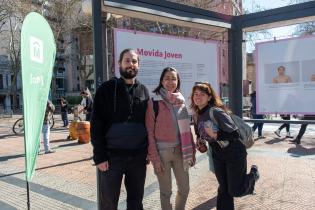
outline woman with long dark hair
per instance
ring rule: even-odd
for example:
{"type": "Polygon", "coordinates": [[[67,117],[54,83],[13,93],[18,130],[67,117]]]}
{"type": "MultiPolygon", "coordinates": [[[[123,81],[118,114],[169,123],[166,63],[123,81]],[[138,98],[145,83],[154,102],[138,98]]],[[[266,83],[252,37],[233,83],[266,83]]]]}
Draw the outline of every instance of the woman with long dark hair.
{"type": "Polygon", "coordinates": [[[239,197],[254,193],[255,183],[259,177],[258,168],[254,165],[252,166],[249,174],[247,174],[247,154],[246,149],[239,139],[238,129],[234,122],[230,116],[230,112],[221,100],[209,83],[196,83],[192,89],[191,100],[191,108],[195,113],[197,121],[195,124],[195,131],[197,135],[197,145],[201,136],[206,139],[211,147],[215,174],[219,184],[217,199],[217,210],[234,210],[234,201],[233,197],[239,197]],[[214,130],[213,127],[217,127],[214,130]]]}
{"type": "Polygon", "coordinates": [[[156,89],[153,91],[156,95],[149,101],[146,116],[146,125],[148,133],[149,146],[148,149],[148,156],[153,165],[155,173],[158,179],[160,190],[161,210],[172,210],[172,205],[170,202],[172,191],[172,185],[171,170],[174,173],[176,180],[178,190],[176,195],[175,208],[177,210],[184,210],[189,191],[189,176],[188,169],[195,164],[195,147],[190,128],[190,121],[187,109],[183,95],[180,92],[180,80],[178,72],[175,68],[168,67],[163,70],[160,78],[160,82],[156,89]]]}

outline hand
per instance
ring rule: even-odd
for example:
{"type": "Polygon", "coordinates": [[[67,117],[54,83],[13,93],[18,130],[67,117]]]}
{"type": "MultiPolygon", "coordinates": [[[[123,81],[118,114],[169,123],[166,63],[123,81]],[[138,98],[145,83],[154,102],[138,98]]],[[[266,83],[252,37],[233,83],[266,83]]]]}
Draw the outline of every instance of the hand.
{"type": "Polygon", "coordinates": [[[154,170],[156,174],[160,174],[163,173],[164,169],[163,165],[160,161],[158,162],[157,162],[153,164],[154,170]]]}
{"type": "Polygon", "coordinates": [[[108,170],[109,169],[109,165],[108,161],[104,161],[106,162],[103,162],[95,166],[101,171],[104,172],[108,170]]]}
{"type": "Polygon", "coordinates": [[[207,145],[205,140],[200,138],[197,138],[196,147],[199,152],[203,153],[207,151],[207,145]]]}
{"type": "Polygon", "coordinates": [[[204,128],[206,133],[212,138],[215,139],[217,139],[217,132],[215,132],[210,128],[204,128]]]}
{"type": "Polygon", "coordinates": [[[189,164],[191,168],[192,167],[196,164],[196,157],[194,153],[193,155],[193,159],[191,163],[189,164]]]}

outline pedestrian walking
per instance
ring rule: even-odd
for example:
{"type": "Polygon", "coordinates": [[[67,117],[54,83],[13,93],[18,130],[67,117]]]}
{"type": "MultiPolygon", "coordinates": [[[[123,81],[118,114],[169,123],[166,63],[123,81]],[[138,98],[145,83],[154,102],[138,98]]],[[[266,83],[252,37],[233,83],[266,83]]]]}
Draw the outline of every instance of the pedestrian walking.
{"type": "MultiPolygon", "coordinates": [[[[286,128],[286,134],[285,138],[293,138],[293,136],[291,136],[290,131],[290,123],[284,123],[274,132],[278,137],[282,137],[281,136],[280,134],[282,129],[285,128],[286,128]]],[[[285,115],[280,115],[280,117],[284,120],[290,120],[291,118],[289,114],[283,114],[285,115]]]]}
{"type": "Polygon", "coordinates": [[[118,63],[121,77],[112,79],[104,83],[97,89],[95,97],[91,125],[91,139],[93,147],[93,159],[99,171],[99,184],[100,194],[99,196],[101,209],[108,210],[115,210],[117,209],[123,175],[127,196],[127,209],[134,210],[142,210],[143,206],[142,202],[144,193],[144,186],[146,174],[146,168],[147,148],[148,144],[145,123],[145,117],[149,95],[147,88],[136,79],[137,74],[139,70],[139,56],[134,49],[126,49],[121,52],[118,63]]]}
{"type": "Polygon", "coordinates": [[[81,104],[84,104],[83,108],[78,112],[81,113],[83,112],[86,116],[86,119],[84,120],[89,121],[91,121],[91,118],[93,106],[93,99],[91,94],[90,91],[86,90],[82,91],[81,92],[82,99],[81,104]]]}
{"type": "MultiPolygon", "coordinates": [[[[250,98],[252,106],[251,107],[251,114],[253,119],[264,119],[264,115],[258,114],[257,115],[256,104],[256,91],[254,91],[254,92],[250,94],[250,98]]],[[[256,130],[258,127],[258,138],[256,139],[261,139],[265,138],[262,134],[263,127],[263,123],[254,123],[254,125],[252,127],[253,135],[256,130]]]]}
{"type": "MultiPolygon", "coordinates": [[[[298,135],[294,138],[296,139],[291,140],[291,142],[297,144],[301,144],[301,140],[305,132],[308,125],[309,124],[301,124],[301,125],[298,135]]],[[[315,120],[315,115],[304,115],[303,118],[303,120],[315,120]]]]}
{"type": "Polygon", "coordinates": [[[247,172],[247,154],[245,146],[241,143],[237,127],[229,115],[230,111],[225,106],[209,83],[196,83],[192,89],[191,100],[191,106],[190,106],[197,116],[197,123],[194,124],[197,137],[197,145],[200,140],[200,133],[207,133],[207,140],[212,150],[212,154],[215,174],[219,184],[217,199],[217,210],[234,210],[234,197],[239,197],[251,194],[253,193],[255,185],[259,177],[258,169],[256,165],[252,166],[248,175],[247,172]],[[212,127],[213,126],[208,126],[209,122],[213,123],[210,116],[210,109],[212,109],[213,116],[217,123],[219,129],[216,133],[212,127]]]}
{"type": "Polygon", "coordinates": [[[67,127],[69,123],[68,120],[68,103],[65,98],[66,97],[61,97],[60,100],[61,113],[61,117],[63,122],[63,127],[67,127]]]}
{"type": "Polygon", "coordinates": [[[172,208],[171,200],[172,188],[172,178],[171,174],[173,170],[175,177],[178,191],[176,196],[175,205],[175,210],[184,210],[189,191],[189,175],[188,171],[195,163],[195,147],[190,128],[190,120],[184,98],[180,91],[180,78],[178,72],[175,68],[167,67],[161,73],[159,85],[154,89],[155,96],[149,101],[146,116],[146,126],[148,133],[149,144],[148,155],[149,159],[153,165],[155,173],[158,179],[160,190],[160,194],[161,210],[171,210],[172,208]]]}
{"type": "Polygon", "coordinates": [[[43,124],[42,131],[43,136],[44,148],[45,154],[54,153],[55,151],[50,148],[50,140],[49,142],[50,134],[50,129],[49,120],[49,116],[52,115],[55,110],[55,106],[53,104],[50,100],[48,100],[46,106],[46,107],[43,124]]]}

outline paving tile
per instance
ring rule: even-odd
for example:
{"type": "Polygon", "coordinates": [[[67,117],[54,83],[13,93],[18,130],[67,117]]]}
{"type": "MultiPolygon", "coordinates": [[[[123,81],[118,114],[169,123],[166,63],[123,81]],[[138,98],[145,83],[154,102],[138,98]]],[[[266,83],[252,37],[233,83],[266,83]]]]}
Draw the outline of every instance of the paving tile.
{"type": "MultiPolygon", "coordinates": [[[[255,194],[235,199],[235,210],[258,210],[273,209],[277,210],[314,209],[315,193],[315,149],[314,133],[309,133],[303,138],[301,146],[296,146],[285,140],[280,140],[274,137],[273,132],[265,131],[266,139],[257,141],[252,149],[248,150],[248,172],[252,164],[258,164],[261,177],[256,185],[255,194]]],[[[95,203],[97,198],[96,191],[96,170],[91,159],[92,153],[91,144],[79,144],[75,141],[64,140],[68,134],[68,130],[52,130],[51,137],[51,146],[57,152],[49,155],[39,155],[37,161],[36,172],[32,182],[50,190],[55,190],[66,195],[81,198],[85,201],[95,203]]],[[[24,145],[22,136],[8,136],[0,139],[1,146],[0,151],[0,204],[5,203],[18,209],[25,209],[25,189],[6,182],[4,178],[13,177],[23,181],[25,177],[24,170],[24,145]]],[[[215,209],[218,183],[213,173],[209,172],[208,167],[207,157],[198,153],[198,164],[190,170],[190,184],[191,188],[187,203],[186,209],[204,210],[215,209]]],[[[158,184],[151,165],[147,169],[147,174],[144,204],[145,209],[156,210],[161,209],[160,204],[158,184]]],[[[51,197],[34,192],[32,192],[34,209],[80,209],[67,202],[62,202],[51,197]]],[[[126,201],[126,191],[122,185],[119,209],[125,209],[126,201]]],[[[173,188],[172,203],[174,203],[176,192],[175,180],[173,180],[173,188]]],[[[0,131],[4,129],[3,123],[0,119],[0,131]]]]}

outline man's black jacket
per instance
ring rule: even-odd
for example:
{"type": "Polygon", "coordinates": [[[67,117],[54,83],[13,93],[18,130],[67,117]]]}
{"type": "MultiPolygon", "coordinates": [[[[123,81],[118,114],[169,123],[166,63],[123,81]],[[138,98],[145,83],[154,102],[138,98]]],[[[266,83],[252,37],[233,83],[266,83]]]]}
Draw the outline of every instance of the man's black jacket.
{"type": "MultiPolygon", "coordinates": [[[[95,164],[98,164],[108,160],[108,152],[123,155],[133,154],[141,151],[131,150],[117,150],[113,151],[108,149],[105,136],[112,123],[133,122],[145,124],[145,116],[149,94],[147,88],[142,84],[137,81],[132,85],[127,86],[122,78],[119,79],[115,78],[103,83],[99,88],[98,88],[94,99],[92,119],[91,120],[91,139],[93,146],[93,151],[94,155],[93,157],[95,164]]],[[[143,148],[139,149],[143,151],[143,148]]]]}

